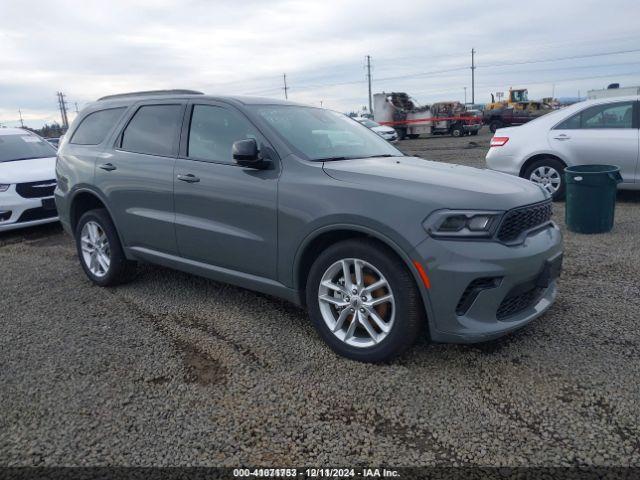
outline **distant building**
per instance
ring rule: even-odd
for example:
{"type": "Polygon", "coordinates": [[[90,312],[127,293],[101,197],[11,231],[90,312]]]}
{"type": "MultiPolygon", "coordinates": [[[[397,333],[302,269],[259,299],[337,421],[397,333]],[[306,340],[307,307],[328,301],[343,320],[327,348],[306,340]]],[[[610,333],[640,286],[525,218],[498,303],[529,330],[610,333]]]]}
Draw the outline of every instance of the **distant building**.
{"type": "Polygon", "coordinates": [[[587,98],[590,99],[604,98],[626,96],[640,95],[640,87],[620,87],[619,83],[610,84],[606,89],[593,90],[587,91],[587,98]]]}

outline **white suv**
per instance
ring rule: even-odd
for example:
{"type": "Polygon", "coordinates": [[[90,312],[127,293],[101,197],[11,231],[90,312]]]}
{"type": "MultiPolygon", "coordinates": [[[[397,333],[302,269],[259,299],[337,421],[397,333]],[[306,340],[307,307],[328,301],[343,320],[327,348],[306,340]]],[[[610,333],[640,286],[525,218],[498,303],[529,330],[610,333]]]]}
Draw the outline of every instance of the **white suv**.
{"type": "Polygon", "coordinates": [[[640,97],[635,96],[592,100],[581,102],[538,118],[521,126],[499,129],[494,133],[486,159],[488,168],[528,179],[543,186],[556,199],[563,199],[565,191],[564,167],[585,164],[603,164],[619,166],[623,181],[619,189],[640,189],[639,143],[640,97]]]}
{"type": "Polygon", "coordinates": [[[0,128],[0,232],[19,228],[57,221],[58,217],[53,196],[56,184],[55,175],[56,149],[38,135],[26,130],[14,128],[0,128]]]}

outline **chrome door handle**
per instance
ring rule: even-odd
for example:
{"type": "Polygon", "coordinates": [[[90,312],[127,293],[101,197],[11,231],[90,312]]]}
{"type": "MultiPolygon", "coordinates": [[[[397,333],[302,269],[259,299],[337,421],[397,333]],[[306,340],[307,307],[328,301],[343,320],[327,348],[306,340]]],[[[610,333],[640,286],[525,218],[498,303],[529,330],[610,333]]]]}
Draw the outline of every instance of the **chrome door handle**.
{"type": "Polygon", "coordinates": [[[117,169],[117,167],[111,163],[107,163],[99,165],[99,168],[104,170],[107,171],[113,171],[117,169]]]}
{"type": "Polygon", "coordinates": [[[568,135],[561,134],[561,135],[554,137],[554,139],[559,140],[568,140],[572,137],[566,136],[568,135]]]}
{"type": "Polygon", "coordinates": [[[200,181],[200,178],[199,178],[192,174],[188,174],[184,175],[178,174],[180,175],[177,175],[178,180],[180,180],[189,183],[196,183],[200,181]]]}

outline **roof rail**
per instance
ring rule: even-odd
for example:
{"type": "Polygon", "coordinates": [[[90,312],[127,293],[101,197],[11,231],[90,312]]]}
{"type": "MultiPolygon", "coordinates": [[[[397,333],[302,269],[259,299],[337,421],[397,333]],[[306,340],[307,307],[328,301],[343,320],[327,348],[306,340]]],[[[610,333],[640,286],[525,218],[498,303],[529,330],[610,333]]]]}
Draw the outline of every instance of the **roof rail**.
{"type": "Polygon", "coordinates": [[[172,89],[170,90],[159,90],[145,91],[133,92],[118,94],[104,96],[98,99],[98,101],[122,98],[144,96],[167,95],[177,95],[194,94],[203,95],[203,92],[193,90],[183,89],[172,89]]]}

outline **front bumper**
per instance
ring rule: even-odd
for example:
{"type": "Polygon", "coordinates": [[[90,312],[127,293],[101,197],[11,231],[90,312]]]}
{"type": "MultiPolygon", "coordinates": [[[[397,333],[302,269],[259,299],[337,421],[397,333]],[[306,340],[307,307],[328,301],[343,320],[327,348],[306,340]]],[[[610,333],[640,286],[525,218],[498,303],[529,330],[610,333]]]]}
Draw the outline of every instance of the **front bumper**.
{"type": "Polygon", "coordinates": [[[25,198],[19,195],[16,191],[15,183],[5,192],[0,192],[0,232],[44,224],[58,221],[58,216],[55,208],[50,208],[53,197],[39,198],[25,198]],[[47,208],[43,208],[43,200],[47,201],[47,208]]]}
{"type": "Polygon", "coordinates": [[[505,304],[519,288],[535,284],[548,260],[558,257],[563,251],[561,231],[554,224],[528,236],[521,245],[509,246],[491,241],[460,241],[427,239],[416,247],[414,255],[426,268],[431,284],[430,289],[423,292],[427,301],[430,333],[432,341],[452,343],[472,343],[494,339],[522,327],[539,316],[551,306],[557,295],[557,282],[553,279],[545,288],[540,288],[511,314],[498,318],[498,311],[503,312],[505,304]],[[499,279],[496,286],[481,290],[463,313],[459,314],[461,298],[473,280],[492,278],[499,279]]]}
{"type": "Polygon", "coordinates": [[[384,139],[388,141],[393,143],[397,142],[398,138],[398,136],[396,132],[392,133],[379,133],[380,136],[384,139]]]}

